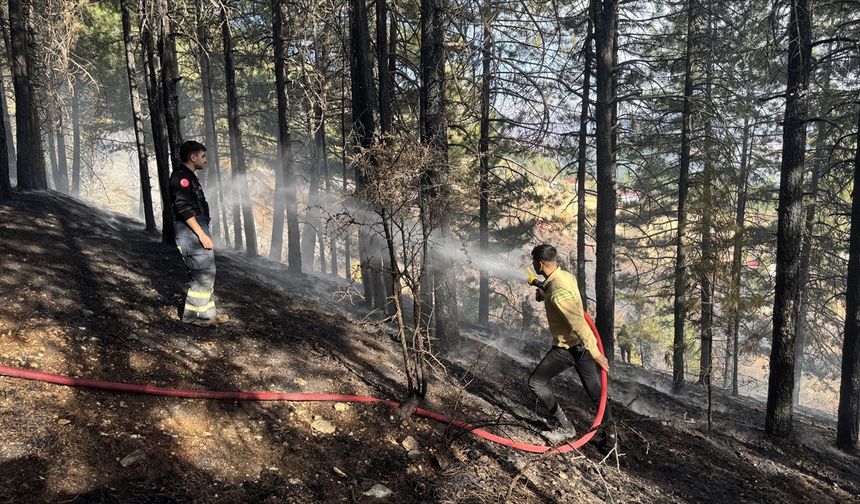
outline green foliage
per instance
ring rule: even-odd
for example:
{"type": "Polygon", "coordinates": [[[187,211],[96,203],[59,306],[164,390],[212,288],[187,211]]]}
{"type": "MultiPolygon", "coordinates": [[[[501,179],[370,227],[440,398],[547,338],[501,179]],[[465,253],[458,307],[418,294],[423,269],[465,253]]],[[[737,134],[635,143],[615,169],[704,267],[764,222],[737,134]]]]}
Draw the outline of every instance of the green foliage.
{"type": "Polygon", "coordinates": [[[122,33],[121,17],[117,1],[109,2],[81,2],[79,14],[78,38],[72,50],[72,63],[69,70],[73,82],[88,98],[92,106],[92,112],[87,123],[98,130],[109,132],[123,131],[131,127],[131,110],[122,33]]]}

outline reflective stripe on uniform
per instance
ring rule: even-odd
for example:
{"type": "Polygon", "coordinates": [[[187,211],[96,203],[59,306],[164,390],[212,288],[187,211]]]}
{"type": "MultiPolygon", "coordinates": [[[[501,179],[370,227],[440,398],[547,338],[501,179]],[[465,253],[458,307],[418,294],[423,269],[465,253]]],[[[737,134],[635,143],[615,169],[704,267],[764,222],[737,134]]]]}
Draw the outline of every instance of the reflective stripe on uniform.
{"type": "Polygon", "coordinates": [[[189,290],[187,293],[187,297],[191,298],[202,299],[208,299],[212,296],[212,291],[199,291],[189,290]]]}
{"type": "Polygon", "coordinates": [[[575,298],[575,294],[567,290],[559,290],[561,291],[554,292],[551,297],[552,302],[557,303],[566,300],[575,298]]]}
{"type": "Polygon", "coordinates": [[[190,311],[198,312],[198,313],[207,311],[215,308],[215,301],[211,301],[204,306],[195,306],[186,302],[184,309],[190,311]]]}

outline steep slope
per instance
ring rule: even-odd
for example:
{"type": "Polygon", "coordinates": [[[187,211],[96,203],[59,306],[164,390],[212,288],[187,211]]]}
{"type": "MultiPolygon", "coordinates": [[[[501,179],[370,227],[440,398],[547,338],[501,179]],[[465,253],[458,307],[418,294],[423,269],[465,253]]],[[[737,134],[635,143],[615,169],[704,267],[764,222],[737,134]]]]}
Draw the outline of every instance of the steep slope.
{"type": "MultiPolygon", "coordinates": [[[[632,369],[618,369],[616,408],[622,456],[604,459],[593,446],[564,457],[538,457],[509,450],[419,419],[411,423],[386,406],[186,400],[77,389],[0,377],[0,502],[78,501],[83,502],[370,502],[380,500],[362,494],[379,482],[393,491],[388,502],[497,502],[509,496],[511,502],[793,502],[844,502],[860,491],[858,461],[802,440],[775,443],[763,437],[755,424],[756,404],[727,404],[719,418],[725,428],[708,437],[701,432],[701,402],[667,396],[632,369]],[[136,452],[144,457],[130,464],[125,457],[136,452]]],[[[214,329],[187,327],[177,317],[186,272],[173,248],[141,232],[139,222],[103,212],[54,193],[25,194],[0,207],[0,364],[89,378],[197,389],[336,392],[398,399],[405,389],[392,329],[349,301],[352,285],[321,275],[288,276],[283,266],[218,250],[217,298],[235,321],[214,329]]],[[[519,362],[478,340],[493,337],[473,331],[473,338],[440,358],[425,406],[530,442],[542,442],[535,430],[541,427],[525,383],[535,351],[519,362]]],[[[592,413],[571,371],[557,381],[561,399],[584,428],[592,413]]],[[[830,426],[806,428],[807,439],[828,439],[830,426]]]]}

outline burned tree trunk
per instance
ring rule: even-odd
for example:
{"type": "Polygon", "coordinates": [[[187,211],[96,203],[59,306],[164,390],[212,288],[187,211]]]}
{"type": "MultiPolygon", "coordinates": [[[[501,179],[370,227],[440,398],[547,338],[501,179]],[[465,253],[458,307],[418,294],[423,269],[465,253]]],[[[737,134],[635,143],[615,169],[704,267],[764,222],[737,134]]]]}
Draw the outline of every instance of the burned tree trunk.
{"type": "Polygon", "coordinates": [[[591,83],[591,70],[593,63],[593,19],[590,11],[587,27],[587,33],[584,45],[584,60],[581,110],[578,137],[577,172],[577,251],[576,276],[584,311],[588,309],[586,266],[586,192],[587,144],[591,83]]]}
{"type": "Polygon", "coordinates": [[[615,189],[616,167],[612,138],[613,116],[613,67],[616,24],[618,6],[616,0],[595,0],[593,4],[595,28],[596,56],[596,87],[597,91],[596,116],[597,217],[596,226],[596,266],[595,283],[597,328],[602,338],[606,356],[611,361],[614,357],[615,288],[614,283],[615,233],[617,198],[615,189]]]}
{"type": "Polygon", "coordinates": [[[71,194],[77,198],[80,194],[81,166],[81,136],[80,113],[80,103],[79,88],[73,85],[72,104],[72,130],[73,140],[72,173],[71,194]]]}
{"type": "MultiPolygon", "coordinates": [[[[12,198],[12,189],[10,175],[10,157],[7,145],[7,124],[5,122],[0,122],[0,201],[6,201],[12,198]]],[[[5,95],[0,96],[0,106],[4,115],[7,114],[5,95]]]]}
{"type": "Polygon", "coordinates": [[[63,121],[63,110],[60,108],[58,115],[58,128],[55,134],[57,155],[58,171],[60,179],[58,183],[61,191],[66,194],[69,194],[69,176],[65,135],[63,131],[64,126],[63,121]]]}
{"type": "Polygon", "coordinates": [[[447,121],[445,115],[445,50],[444,43],[445,17],[443,0],[421,0],[420,21],[421,30],[420,51],[420,125],[421,141],[431,151],[434,165],[425,168],[423,189],[425,201],[432,201],[433,209],[427,208],[425,222],[429,222],[430,229],[439,234],[440,243],[431,250],[429,271],[432,275],[436,337],[443,345],[450,344],[459,339],[456,285],[454,281],[453,261],[444,257],[438,246],[445,247],[451,233],[448,212],[439,207],[445,207],[450,191],[448,156],[447,121]]]}
{"type": "Polygon", "coordinates": [[[177,60],[175,40],[171,24],[169,4],[168,0],[159,0],[159,17],[161,25],[160,35],[158,39],[158,48],[162,66],[161,75],[165,121],[169,141],[171,165],[176,166],[180,165],[179,150],[182,140],[178,107],[178,83],[180,79],[177,60]]]}
{"type": "MultiPolygon", "coordinates": [[[[487,254],[489,250],[489,194],[490,190],[489,177],[490,170],[489,166],[490,118],[490,109],[492,82],[492,66],[493,48],[491,0],[485,0],[482,16],[483,31],[482,52],[482,66],[480,126],[479,151],[478,149],[480,167],[479,173],[479,247],[482,253],[487,254]]],[[[481,268],[479,272],[479,300],[478,323],[484,325],[489,324],[489,274],[485,268],[481,268]]]]}
{"type": "Polygon", "coordinates": [[[287,14],[287,5],[281,0],[273,0],[273,21],[277,107],[279,132],[278,143],[280,167],[283,173],[284,189],[283,193],[287,222],[288,254],[288,268],[290,272],[298,273],[302,271],[298,215],[298,203],[296,193],[296,184],[294,172],[289,120],[288,73],[287,65],[288,57],[288,38],[286,26],[287,14]]]}
{"type": "MultiPolygon", "coordinates": [[[[705,115],[704,128],[704,148],[702,181],[701,260],[699,275],[700,281],[700,367],[699,382],[707,386],[710,398],[712,370],[713,322],[714,315],[712,278],[715,268],[712,234],[713,220],[713,194],[714,160],[713,137],[712,112],[705,115]]],[[[713,32],[713,16],[709,3],[707,28],[708,60],[705,73],[705,103],[709,111],[713,111],[712,90],[713,85],[712,81],[714,54],[712,46],[713,32]]]]}
{"type": "Polygon", "coordinates": [[[288,120],[288,96],[287,92],[288,76],[285,50],[288,30],[286,26],[287,6],[279,0],[271,1],[275,70],[275,80],[279,126],[278,155],[278,164],[275,168],[275,187],[273,205],[273,215],[269,259],[280,261],[283,254],[283,243],[286,202],[285,172],[287,168],[285,159],[287,154],[291,155],[289,140],[290,136],[288,120]],[[281,129],[282,101],[284,101],[283,109],[284,121],[286,129],[285,136],[285,142],[281,142],[281,129]]]}
{"type": "Polygon", "coordinates": [[[307,113],[307,128],[308,137],[312,139],[311,148],[311,157],[307,204],[302,235],[302,261],[308,271],[313,271],[314,267],[317,241],[317,229],[319,225],[319,214],[317,210],[320,176],[319,146],[317,140],[318,120],[321,113],[318,113],[318,105],[314,103],[309,105],[307,113]]]}
{"type": "MultiPolygon", "coordinates": [[[[817,123],[814,147],[815,153],[813,163],[804,223],[802,244],[801,248],[799,292],[800,303],[796,325],[796,358],[794,370],[794,389],[792,400],[794,406],[799,405],[803,365],[806,343],[807,288],[810,272],[810,263],[812,247],[812,242],[817,206],[820,178],[826,162],[826,154],[825,138],[827,134],[827,121],[821,120],[817,123]]],[[[828,64],[825,69],[822,81],[822,86],[825,93],[829,89],[832,65],[828,64]]],[[[823,102],[818,108],[822,115],[826,115],[826,108],[823,102]]]]}
{"type": "Polygon", "coordinates": [[[786,103],[783,134],[783,147],[779,196],[775,298],[773,313],[773,339],[771,353],[765,430],[768,434],[785,437],[791,433],[793,416],[792,405],[792,395],[794,386],[795,330],[799,305],[800,249],[802,234],[802,221],[803,171],[805,154],[808,88],[811,65],[811,19],[812,13],[810,0],[799,0],[791,5],[788,32],[789,46],[788,59],[786,103]]]}
{"type": "MultiPolygon", "coordinates": [[[[6,84],[4,78],[0,74],[0,99],[3,102],[0,105],[3,108],[2,117],[4,124],[6,142],[9,161],[10,177],[17,179],[17,170],[16,166],[17,160],[17,155],[12,131],[10,114],[6,89],[6,84]]],[[[7,59],[11,66],[13,58],[12,56],[11,45],[8,28],[9,25],[3,9],[0,9],[0,36],[4,45],[5,52],[7,59]]]]}
{"type": "MultiPolygon", "coordinates": [[[[378,100],[381,141],[386,142],[392,128],[393,118],[392,97],[393,89],[393,58],[389,52],[391,48],[389,43],[387,26],[388,18],[387,0],[376,0],[376,35],[378,86],[378,100]]],[[[391,301],[394,294],[391,282],[386,281],[387,272],[391,272],[390,254],[386,253],[383,246],[378,245],[373,248],[379,250],[380,260],[375,262],[379,267],[378,278],[375,290],[385,295],[378,296],[380,302],[379,307],[383,308],[388,316],[394,315],[395,306],[391,301]]]]}
{"type": "Polygon", "coordinates": [[[680,164],[679,169],[676,252],[674,274],[674,302],[673,374],[673,387],[678,390],[683,387],[685,378],[686,321],[687,313],[686,281],[687,269],[687,202],[689,190],[689,180],[692,124],[693,79],[692,58],[695,17],[695,0],[687,0],[687,21],[685,59],[684,101],[682,117],[681,150],[679,160],[680,164]]]}
{"type": "Polygon", "coordinates": [[[204,118],[204,143],[207,148],[207,157],[209,161],[211,174],[206,177],[207,189],[215,193],[211,214],[211,228],[213,235],[219,236],[223,229],[225,243],[229,246],[230,241],[229,228],[226,213],[226,206],[223,201],[223,189],[221,177],[220,158],[218,139],[216,128],[215,109],[213,96],[211,58],[209,47],[209,33],[203,19],[202,4],[201,0],[196,0],[197,16],[197,34],[199,46],[198,66],[200,70],[204,118]]]}
{"type": "Polygon", "coordinates": [[[857,145],[854,163],[854,189],[852,195],[852,202],[846,301],[846,315],[842,356],[840,395],[838,411],[836,443],[839,448],[850,453],[856,453],[858,449],[858,430],[860,430],[860,346],[858,342],[860,338],[860,116],[858,116],[857,145]]]}
{"type": "MultiPolygon", "coordinates": [[[[344,61],[341,74],[341,125],[341,153],[342,175],[342,183],[343,195],[348,194],[348,175],[349,173],[347,159],[347,129],[346,112],[347,108],[346,103],[346,62],[344,61]]],[[[352,279],[351,251],[350,248],[351,243],[351,230],[348,223],[343,233],[344,237],[344,261],[345,279],[352,279]]],[[[345,48],[344,53],[347,53],[345,48]]]]}
{"type": "MultiPolygon", "coordinates": [[[[222,7],[222,33],[224,44],[225,78],[231,153],[231,168],[234,175],[234,185],[238,186],[239,197],[244,225],[246,248],[246,254],[253,257],[257,255],[256,233],[253,212],[253,202],[250,197],[246,175],[246,163],[240,121],[238,113],[238,101],[235,80],[235,71],[233,55],[233,44],[226,7],[222,7]]],[[[236,243],[238,243],[241,229],[236,229],[236,243]]]]}
{"type": "Polygon", "coordinates": [[[743,259],[742,253],[745,240],[745,211],[748,185],[750,157],[753,145],[751,139],[753,135],[750,130],[749,118],[745,118],[743,130],[740,170],[738,181],[738,197],[736,209],[735,230],[733,241],[733,251],[730,278],[730,288],[728,308],[730,312],[730,336],[727,342],[725,358],[724,379],[724,387],[728,386],[728,380],[731,375],[732,395],[737,395],[738,391],[737,377],[738,371],[738,343],[741,305],[740,301],[741,271],[743,259]]]}
{"type": "MultiPolygon", "coordinates": [[[[371,148],[373,142],[375,124],[373,113],[373,90],[371,58],[367,9],[363,0],[350,0],[350,42],[351,64],[350,72],[351,82],[353,128],[358,140],[355,150],[371,148]]],[[[370,236],[366,229],[359,229],[359,254],[362,282],[366,303],[377,308],[380,294],[375,288],[377,283],[372,278],[379,275],[373,271],[370,264],[374,254],[370,249],[370,236]]],[[[367,183],[366,175],[360,166],[355,164],[356,191],[361,191],[367,183]]]]}
{"type": "Polygon", "coordinates": [[[47,154],[50,165],[54,190],[62,192],[59,181],[60,175],[58,170],[57,161],[56,149],[54,141],[54,134],[53,129],[48,123],[47,128],[47,132],[45,136],[48,144],[47,154]]]}
{"type": "Polygon", "coordinates": [[[145,59],[144,69],[147,86],[147,94],[154,148],[155,152],[162,211],[162,243],[173,244],[175,236],[173,211],[169,193],[170,164],[168,142],[168,136],[164,116],[164,109],[162,105],[162,95],[158,73],[160,67],[156,55],[152,30],[154,14],[148,10],[146,0],[140,0],[139,6],[141,42],[145,59]]]}
{"type": "MultiPolygon", "coordinates": [[[[131,35],[131,16],[127,0],[121,0],[120,4],[122,19],[123,36],[130,96],[132,108],[132,117],[137,149],[142,202],[145,221],[145,230],[153,233],[157,231],[153,211],[147,152],[144,136],[140,98],[137,83],[137,77],[134,48],[131,35]]],[[[65,157],[65,153],[61,152],[61,156],[65,157]]]]}
{"type": "MultiPolygon", "coordinates": [[[[10,175],[17,177],[16,162],[17,153],[15,148],[11,125],[11,119],[9,114],[5,80],[0,74],[0,100],[2,100],[0,106],[3,110],[2,115],[4,134],[10,166],[10,175]]],[[[2,17],[0,17],[0,23],[3,22],[2,17]]]]}
{"type": "Polygon", "coordinates": [[[64,119],[64,114],[62,110],[60,110],[58,122],[58,129],[56,133],[56,140],[57,144],[59,172],[63,179],[62,183],[65,188],[65,192],[69,194],[69,176],[67,154],[67,147],[65,137],[63,117],[64,119]]]}
{"type": "Polygon", "coordinates": [[[31,66],[29,22],[29,2],[17,0],[8,0],[13,78],[16,106],[16,131],[18,138],[17,182],[21,190],[32,190],[47,189],[47,184],[44,157],[42,149],[38,106],[36,105],[32,77],[30,73],[31,66]]]}

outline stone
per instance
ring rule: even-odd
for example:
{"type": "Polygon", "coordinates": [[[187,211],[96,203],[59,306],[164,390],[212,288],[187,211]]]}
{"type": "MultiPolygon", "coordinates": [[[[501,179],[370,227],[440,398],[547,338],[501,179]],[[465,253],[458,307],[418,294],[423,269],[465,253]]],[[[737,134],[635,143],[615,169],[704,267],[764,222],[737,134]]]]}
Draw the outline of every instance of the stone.
{"type": "Polygon", "coordinates": [[[145,459],[146,455],[142,449],[138,449],[127,455],[119,462],[122,467],[128,467],[137,463],[145,459]]]}
{"type": "Polygon", "coordinates": [[[401,442],[402,446],[408,450],[417,450],[420,448],[420,444],[411,436],[408,436],[401,442]]]}
{"type": "Polygon", "coordinates": [[[367,491],[363,492],[363,495],[382,499],[391,496],[393,492],[389,488],[382,484],[376,483],[367,491]]]}
{"type": "Polygon", "coordinates": [[[336,429],[331,423],[326,420],[321,418],[316,418],[311,424],[311,428],[316,431],[325,434],[330,434],[335,433],[336,429]]]}

